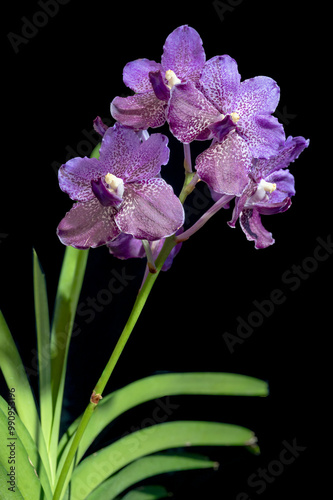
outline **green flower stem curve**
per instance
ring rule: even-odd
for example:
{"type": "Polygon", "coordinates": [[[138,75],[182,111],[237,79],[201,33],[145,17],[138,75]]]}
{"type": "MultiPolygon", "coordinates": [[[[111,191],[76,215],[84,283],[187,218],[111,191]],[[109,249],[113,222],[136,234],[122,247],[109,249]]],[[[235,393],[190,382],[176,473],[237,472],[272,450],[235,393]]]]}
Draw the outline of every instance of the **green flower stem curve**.
{"type": "MultiPolygon", "coordinates": [[[[68,484],[67,478],[78,447],[85,430],[103,392],[120,357],[148,298],[150,292],[159,274],[166,259],[176,244],[176,240],[174,234],[166,239],[161,251],[155,262],[156,272],[148,274],[138,294],[129,318],[107,364],[104,369],[99,380],[95,386],[91,399],[83,415],[77,430],[65,461],[57,483],[53,498],[53,500],[60,500],[65,486],[68,484]]],[[[186,172],[184,185],[179,197],[180,201],[183,203],[188,195],[194,188],[197,181],[193,173],[186,172]]]]}
{"type": "Polygon", "coordinates": [[[83,415],[77,430],[60,474],[56,488],[54,493],[53,500],[60,500],[62,496],[62,492],[76,452],[82,436],[95,409],[109,379],[126,344],[137,321],[146,302],[150,292],[156,280],[167,257],[175,245],[175,238],[172,236],[167,238],[163,247],[156,261],[156,274],[149,273],[142,287],[139,292],[128,320],[107,364],[104,369],[95,387],[90,401],[83,415]]]}

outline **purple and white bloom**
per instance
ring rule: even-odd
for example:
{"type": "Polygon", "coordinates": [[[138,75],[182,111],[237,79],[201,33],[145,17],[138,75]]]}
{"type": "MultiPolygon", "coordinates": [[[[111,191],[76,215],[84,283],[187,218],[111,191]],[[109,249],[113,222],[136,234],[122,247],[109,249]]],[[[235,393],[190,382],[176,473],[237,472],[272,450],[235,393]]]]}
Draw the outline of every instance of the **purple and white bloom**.
{"type": "Polygon", "coordinates": [[[275,110],[279,100],[279,88],[274,80],[268,77],[260,76],[241,82],[236,61],[227,55],[213,57],[207,61],[203,69],[197,86],[190,82],[176,84],[172,89],[172,98],[169,103],[167,111],[167,118],[171,131],[181,142],[186,143],[196,140],[215,138],[218,142],[222,142],[229,132],[236,129],[239,135],[247,144],[253,156],[267,158],[273,155],[285,141],[284,128],[272,114],[275,110]]]}
{"type": "Polygon", "coordinates": [[[161,134],[154,134],[142,143],[134,130],[116,124],[105,131],[100,150],[100,158],[73,158],[59,168],[59,184],[61,189],[77,202],[59,224],[57,233],[63,244],[83,249],[100,246],[115,239],[122,233],[130,234],[136,238],[150,241],[157,240],[173,234],[182,226],[184,219],[183,207],[170,186],[159,176],[161,167],[167,164],[169,157],[168,138],[161,134]]]}
{"type": "Polygon", "coordinates": [[[284,144],[276,155],[268,159],[263,158],[255,159],[253,161],[248,183],[241,196],[236,199],[232,219],[228,224],[234,228],[238,218],[240,225],[248,240],[255,242],[255,248],[259,249],[268,247],[274,243],[271,233],[264,228],[261,221],[261,215],[267,215],[284,212],[291,206],[291,197],[295,195],[294,178],[287,168],[289,164],[295,160],[305,148],[309,145],[309,141],[301,137],[288,137],[284,144]]]}
{"type": "Polygon", "coordinates": [[[166,119],[165,113],[170,97],[170,91],[175,84],[189,82],[197,84],[206,59],[200,36],[193,28],[185,25],[177,28],[168,36],[164,45],[160,63],[147,59],[138,59],[128,63],[123,70],[123,80],[125,85],[135,92],[135,95],[124,98],[116,97],[111,104],[111,114],[116,120],[125,125],[138,129],[145,129],[158,127],[164,124],[166,119]]]}

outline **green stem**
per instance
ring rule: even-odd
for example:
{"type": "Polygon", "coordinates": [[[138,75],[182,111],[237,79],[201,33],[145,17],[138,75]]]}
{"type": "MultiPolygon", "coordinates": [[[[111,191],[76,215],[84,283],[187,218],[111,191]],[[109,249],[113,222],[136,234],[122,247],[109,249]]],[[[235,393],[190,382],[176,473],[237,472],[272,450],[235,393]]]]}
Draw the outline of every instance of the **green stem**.
{"type": "MultiPolygon", "coordinates": [[[[148,274],[138,294],[132,310],[121,335],[113,351],[109,360],[102,373],[100,378],[95,386],[91,399],[83,415],[72,442],[58,480],[54,494],[53,500],[60,500],[62,497],[62,493],[78,447],[85,430],[102,394],[121,355],[139,317],[147,300],[151,290],[159,274],[166,259],[176,244],[176,240],[174,234],[166,239],[161,251],[155,262],[156,272],[148,274]]],[[[198,180],[197,174],[190,172],[186,172],[183,188],[179,196],[181,203],[184,203],[187,197],[193,190],[198,180]]]]}
{"type": "Polygon", "coordinates": [[[84,432],[95,409],[109,379],[126,344],[137,321],[146,302],[150,292],[156,280],[167,257],[175,245],[175,238],[172,236],[167,238],[163,247],[156,261],[156,274],[149,273],[142,287],[139,292],[130,315],[120,337],[102,374],[95,387],[90,401],[84,413],[77,430],[60,474],[56,488],[54,493],[53,500],[60,500],[65,483],[78,447],[84,432]]]}

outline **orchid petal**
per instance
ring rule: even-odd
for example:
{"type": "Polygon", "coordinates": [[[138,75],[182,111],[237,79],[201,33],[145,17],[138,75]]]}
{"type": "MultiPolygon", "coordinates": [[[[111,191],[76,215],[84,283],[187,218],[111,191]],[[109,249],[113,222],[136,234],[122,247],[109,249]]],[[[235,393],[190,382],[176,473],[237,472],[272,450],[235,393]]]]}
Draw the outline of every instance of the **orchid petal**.
{"type": "Polygon", "coordinates": [[[212,189],[218,193],[240,196],[249,182],[248,173],[251,166],[252,155],[245,141],[235,132],[228,134],[221,143],[217,142],[213,143],[210,147],[198,156],[196,160],[196,169],[201,179],[207,183],[212,189]]]}
{"type": "Polygon", "coordinates": [[[161,65],[158,63],[144,58],[132,61],[126,64],[123,71],[123,80],[126,86],[128,87],[136,93],[144,93],[152,90],[152,86],[150,81],[149,74],[151,72],[159,71],[161,69],[161,65]]]}
{"type": "Polygon", "coordinates": [[[170,91],[169,87],[165,84],[161,71],[157,71],[155,72],[150,72],[149,74],[149,78],[155,94],[158,99],[166,102],[169,100],[170,96],[170,91]]]}
{"type": "Polygon", "coordinates": [[[200,91],[196,88],[192,82],[187,82],[189,83],[176,85],[172,88],[171,97],[167,110],[167,119],[169,123],[170,129],[174,136],[183,143],[189,143],[198,137],[211,124],[217,121],[221,115],[209,102],[200,91]]]}
{"type": "Polygon", "coordinates": [[[63,244],[72,246],[81,249],[86,249],[90,247],[94,248],[102,245],[115,238],[119,235],[120,231],[114,221],[114,217],[116,210],[112,207],[105,207],[95,198],[83,203],[79,202],[73,205],[71,209],[65,216],[60,223],[57,230],[58,237],[63,244]]]}
{"type": "Polygon", "coordinates": [[[239,88],[241,77],[239,73],[236,61],[228,55],[223,55],[214,57],[207,61],[203,69],[200,81],[200,88],[207,99],[218,109],[220,113],[227,114],[237,111],[234,108],[234,100],[239,88]]]}
{"type": "Polygon", "coordinates": [[[178,198],[174,195],[172,187],[167,184],[162,178],[154,178],[149,180],[132,183],[127,185],[127,189],[123,204],[119,212],[115,218],[116,223],[121,231],[132,235],[137,238],[151,241],[172,235],[182,226],[184,219],[184,213],[183,208],[178,198]]]}
{"type": "Polygon", "coordinates": [[[259,182],[261,178],[265,178],[272,173],[288,166],[291,162],[295,161],[303,150],[309,145],[309,141],[300,136],[294,137],[289,136],[282,147],[278,151],[275,155],[267,159],[263,158],[260,158],[255,161],[252,168],[252,177],[259,182]]]}
{"type": "Polygon", "coordinates": [[[61,166],[58,172],[58,177],[60,189],[69,195],[72,200],[85,202],[95,197],[91,188],[91,180],[93,179],[97,180],[101,176],[106,174],[105,167],[100,161],[94,158],[79,157],[68,160],[67,163],[61,166]]]}
{"type": "Polygon", "coordinates": [[[122,97],[116,97],[111,103],[111,114],[113,118],[122,124],[137,129],[142,129],[146,130],[150,127],[155,128],[161,126],[165,123],[165,102],[158,99],[153,90],[151,92],[147,92],[142,94],[138,94],[124,98],[122,97]]]}
{"type": "Polygon", "coordinates": [[[157,133],[149,136],[147,140],[140,144],[140,146],[132,157],[131,165],[129,167],[126,171],[123,178],[125,182],[129,183],[134,181],[143,180],[147,180],[158,175],[161,169],[161,165],[167,165],[169,158],[168,138],[162,134],[157,133]]]}
{"type": "Polygon", "coordinates": [[[265,248],[271,245],[276,241],[272,238],[272,234],[265,229],[262,224],[261,219],[259,212],[255,209],[246,209],[241,213],[240,218],[240,223],[243,230],[246,236],[249,241],[255,241],[255,249],[260,249],[265,248]]]}
{"type": "Polygon", "coordinates": [[[186,25],[179,27],[172,32],[167,38],[164,45],[164,51],[161,59],[161,63],[164,71],[172,70],[182,82],[189,80],[195,81],[199,79],[203,67],[205,63],[206,56],[202,45],[202,41],[196,30],[186,25]]]}

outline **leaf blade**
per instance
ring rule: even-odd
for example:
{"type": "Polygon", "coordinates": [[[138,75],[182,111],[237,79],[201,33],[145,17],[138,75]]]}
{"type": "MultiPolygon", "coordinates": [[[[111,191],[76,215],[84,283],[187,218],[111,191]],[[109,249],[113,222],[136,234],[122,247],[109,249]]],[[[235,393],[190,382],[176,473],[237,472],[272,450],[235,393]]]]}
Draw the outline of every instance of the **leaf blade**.
{"type": "MultiPolygon", "coordinates": [[[[127,410],[145,402],[166,396],[179,395],[209,395],[258,396],[262,397],[268,395],[268,387],[266,382],[255,378],[237,374],[205,372],[203,373],[167,373],[155,375],[136,381],[104,397],[100,402],[89,423],[78,449],[77,460],[78,462],[90,445],[102,430],[116,418],[127,410]]],[[[69,428],[59,443],[59,455],[63,461],[80,419],[80,416],[69,428]]]]}
{"type": "Polygon", "coordinates": [[[66,247],[57,290],[54,314],[52,325],[50,345],[51,365],[53,417],[50,446],[50,458],[53,470],[55,471],[57,462],[57,451],[58,447],[60,423],[63,400],[68,352],[75,315],[83,281],[88,257],[88,250],[79,250],[72,247],[66,247]]]}
{"type": "Polygon", "coordinates": [[[15,470],[15,480],[13,479],[14,492],[17,487],[24,500],[28,500],[32,498],[39,499],[41,490],[41,484],[34,471],[34,467],[29,459],[29,456],[19,437],[18,436],[9,438],[6,432],[8,425],[7,416],[0,409],[0,435],[1,443],[6,443],[6,446],[0,446],[0,462],[2,466],[6,471],[6,475],[9,474],[10,468],[11,466],[8,459],[9,454],[15,454],[9,456],[14,456],[15,470]]]}
{"type": "Polygon", "coordinates": [[[21,358],[2,312],[0,310],[0,366],[9,389],[14,387],[16,394],[16,408],[19,415],[34,441],[38,442],[40,435],[40,425],[39,418],[32,390],[21,358]]]}
{"type": "Polygon", "coordinates": [[[165,488],[160,486],[144,486],[139,489],[133,490],[126,494],[121,500],[158,500],[170,496],[165,488]]]}
{"type": "Polygon", "coordinates": [[[257,441],[251,430],[236,425],[213,422],[193,421],[177,421],[175,422],[167,422],[155,425],[147,429],[142,429],[122,438],[101,450],[89,456],[82,461],[73,472],[71,484],[71,490],[75,500],[83,500],[100,484],[110,476],[133,461],[146,455],[166,449],[193,446],[248,446],[257,441]],[[149,439],[146,438],[149,429],[149,439]],[[97,471],[93,475],[90,471],[97,471]]]}
{"type": "MultiPolygon", "coordinates": [[[[203,456],[183,453],[176,454],[160,454],[150,455],[139,459],[133,462],[105,481],[92,492],[87,498],[87,500],[114,500],[120,494],[128,488],[145,479],[161,474],[169,472],[208,468],[216,468],[216,463],[203,456]]],[[[130,498],[130,493],[123,498],[130,498]]]]}
{"type": "Polygon", "coordinates": [[[36,327],[37,339],[38,361],[39,386],[40,419],[45,441],[48,447],[49,446],[53,415],[51,387],[51,366],[50,343],[50,326],[48,302],[45,275],[42,270],[35,250],[33,250],[33,271],[34,293],[36,327]]]}
{"type": "MultiPolygon", "coordinates": [[[[46,446],[44,449],[40,447],[39,451],[36,444],[32,439],[28,431],[17,414],[14,421],[15,423],[15,432],[19,438],[31,461],[34,464],[40,480],[41,485],[45,494],[45,500],[52,500],[52,495],[50,483],[51,476],[46,446]]],[[[8,404],[0,395],[0,410],[6,417],[8,414],[8,404]]],[[[0,428],[0,442],[4,443],[9,434],[7,424],[6,428],[0,428]]]]}

